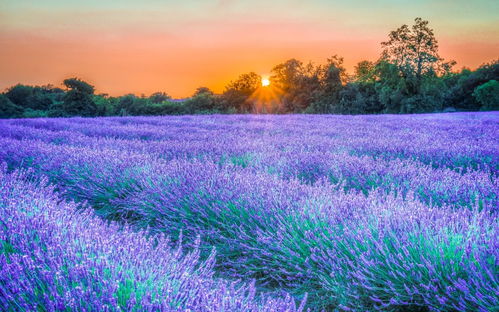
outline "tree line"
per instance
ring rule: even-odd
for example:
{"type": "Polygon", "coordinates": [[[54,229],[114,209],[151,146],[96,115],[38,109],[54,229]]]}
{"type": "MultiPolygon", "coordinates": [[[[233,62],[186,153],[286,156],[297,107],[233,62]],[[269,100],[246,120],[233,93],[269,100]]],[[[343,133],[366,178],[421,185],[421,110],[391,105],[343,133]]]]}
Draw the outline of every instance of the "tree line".
{"type": "Polygon", "coordinates": [[[456,63],[439,57],[437,40],[427,21],[417,17],[412,26],[403,25],[389,34],[387,41],[381,43],[383,50],[377,61],[362,61],[357,64],[352,75],[348,75],[343,65],[343,57],[332,56],[323,64],[304,63],[299,60],[291,59],[274,67],[271,72],[269,87],[262,87],[261,82],[262,77],[253,72],[240,75],[237,79],[229,83],[222,94],[216,94],[207,87],[199,87],[189,99],[175,100],[163,92],[157,92],[147,97],[130,94],[113,98],[105,94],[95,94],[94,86],[77,78],[70,78],[63,81],[64,89],[52,86],[31,86],[19,84],[9,88],[0,95],[0,118],[84,116],[209,114],[214,113],[309,113],[330,114],[422,113],[423,112],[499,110],[499,59],[484,65],[473,71],[464,67],[461,71],[452,70],[456,63]]]}

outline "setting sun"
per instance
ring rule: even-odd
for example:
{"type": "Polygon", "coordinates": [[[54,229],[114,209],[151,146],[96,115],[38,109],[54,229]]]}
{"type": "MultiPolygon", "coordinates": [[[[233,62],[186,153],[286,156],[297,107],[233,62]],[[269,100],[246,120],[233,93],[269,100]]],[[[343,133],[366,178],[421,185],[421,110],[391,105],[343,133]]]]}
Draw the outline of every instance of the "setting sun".
{"type": "Polygon", "coordinates": [[[262,78],[261,83],[263,87],[265,87],[270,85],[270,80],[267,78],[262,78]]]}

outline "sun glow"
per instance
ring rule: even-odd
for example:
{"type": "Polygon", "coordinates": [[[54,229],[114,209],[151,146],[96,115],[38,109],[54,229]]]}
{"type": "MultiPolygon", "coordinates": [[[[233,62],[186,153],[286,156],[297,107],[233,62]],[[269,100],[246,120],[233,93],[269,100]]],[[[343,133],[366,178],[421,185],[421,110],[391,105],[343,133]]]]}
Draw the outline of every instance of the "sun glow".
{"type": "Polygon", "coordinates": [[[266,87],[270,85],[270,80],[267,78],[262,78],[261,83],[263,87],[266,87]]]}

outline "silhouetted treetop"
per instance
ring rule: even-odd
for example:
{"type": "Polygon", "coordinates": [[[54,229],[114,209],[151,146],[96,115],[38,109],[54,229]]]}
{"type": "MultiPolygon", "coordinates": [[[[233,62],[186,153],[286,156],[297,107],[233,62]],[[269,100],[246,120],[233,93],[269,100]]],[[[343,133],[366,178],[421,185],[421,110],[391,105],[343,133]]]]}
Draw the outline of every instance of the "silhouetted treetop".
{"type": "Polygon", "coordinates": [[[86,82],[78,78],[68,78],[63,81],[63,83],[68,89],[77,91],[82,93],[91,95],[93,94],[95,90],[93,86],[86,82]]]}

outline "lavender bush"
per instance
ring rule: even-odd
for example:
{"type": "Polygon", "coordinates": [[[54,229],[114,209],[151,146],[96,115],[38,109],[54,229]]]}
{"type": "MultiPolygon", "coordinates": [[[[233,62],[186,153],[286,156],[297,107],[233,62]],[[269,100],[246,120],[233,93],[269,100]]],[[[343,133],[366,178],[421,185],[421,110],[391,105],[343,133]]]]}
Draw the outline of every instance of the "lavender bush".
{"type": "Polygon", "coordinates": [[[2,171],[0,175],[0,222],[2,229],[0,236],[0,305],[3,311],[56,311],[67,310],[90,311],[257,311],[301,311],[304,307],[296,307],[290,296],[281,298],[256,297],[254,284],[240,285],[214,279],[212,270],[215,253],[211,253],[206,261],[200,262],[198,248],[183,256],[181,247],[170,249],[167,238],[160,236],[148,239],[144,234],[116,224],[107,224],[87,211],[77,213],[74,203],[61,203],[51,187],[46,186],[43,180],[35,183],[26,181],[26,176],[16,173],[7,175],[2,171]]]}
{"type": "MultiPolygon", "coordinates": [[[[200,274],[192,283],[204,283],[214,289],[231,289],[235,304],[226,309],[259,310],[299,310],[294,304],[307,298],[307,307],[314,311],[372,311],[489,311],[499,308],[498,258],[499,113],[460,113],[454,114],[399,116],[210,116],[43,119],[8,120],[0,122],[0,158],[9,170],[28,169],[31,183],[19,182],[40,196],[54,193],[38,181],[46,178],[61,198],[75,203],[51,203],[58,207],[56,215],[44,215],[47,223],[60,218],[60,224],[88,224],[89,219],[100,224],[101,230],[88,230],[95,238],[110,230],[86,212],[79,216],[74,208],[91,206],[99,217],[112,221],[112,232],[123,240],[146,240],[145,247],[134,246],[148,257],[128,255],[126,259],[108,263],[106,268],[121,277],[126,272],[132,272],[125,281],[134,294],[134,308],[149,307],[153,299],[144,295],[154,293],[155,302],[172,302],[157,286],[174,283],[170,277],[183,272],[181,266],[157,274],[156,252],[145,236],[183,244],[185,256],[169,247],[163,252],[180,263],[190,261],[187,269],[200,274]],[[256,281],[255,291],[263,296],[254,295],[252,286],[230,287],[218,277],[230,280],[256,281]],[[123,262],[133,263],[132,268],[124,268],[123,262]],[[122,231],[119,224],[127,224],[122,231]]],[[[221,298],[204,301],[195,296],[213,297],[207,289],[193,295],[188,287],[178,289],[184,301],[173,309],[185,309],[193,301],[192,309],[222,309],[221,298]]],[[[59,259],[73,259],[71,242],[64,240],[59,243],[59,259]]],[[[85,249],[100,251],[78,252],[79,257],[105,253],[101,246],[87,241],[85,249]]],[[[12,201],[11,207],[37,214],[38,208],[28,208],[20,202],[12,201]]],[[[18,237],[26,245],[51,239],[18,237]]],[[[35,296],[50,296],[56,290],[44,286],[35,296]]],[[[104,297],[94,297],[93,302],[114,308],[104,297]]],[[[100,290],[115,299],[122,295],[115,290],[100,290]]],[[[11,247],[3,247],[4,262],[11,258],[11,247]]],[[[92,274],[93,287],[108,289],[92,274]]],[[[17,283],[11,276],[1,283],[17,283]]],[[[14,183],[6,183],[5,190],[15,188],[14,183]]],[[[4,228],[5,236],[15,230],[4,228]]],[[[43,306],[48,307],[42,299],[35,299],[43,306]]],[[[18,180],[4,174],[5,180],[18,180]]],[[[93,261],[86,268],[92,272],[93,261]]],[[[121,303],[120,309],[131,309],[121,303]]]]}

